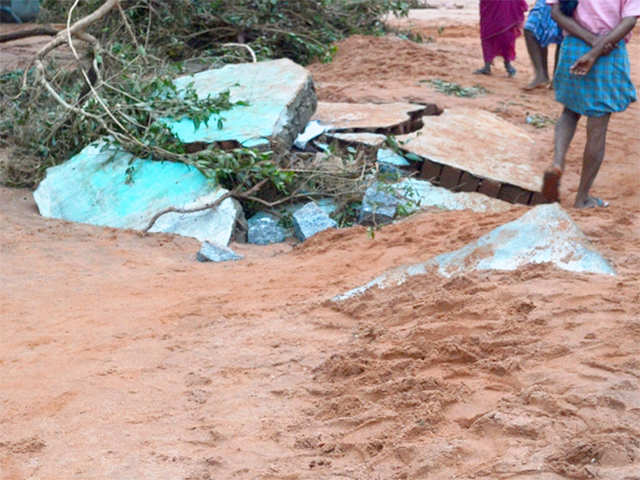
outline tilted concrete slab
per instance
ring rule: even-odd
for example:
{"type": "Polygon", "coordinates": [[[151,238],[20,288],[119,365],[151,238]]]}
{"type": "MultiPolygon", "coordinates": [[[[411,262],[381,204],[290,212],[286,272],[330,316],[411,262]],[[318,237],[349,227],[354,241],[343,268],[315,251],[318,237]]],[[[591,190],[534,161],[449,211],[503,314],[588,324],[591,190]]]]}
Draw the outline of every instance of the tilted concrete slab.
{"type": "MultiPolygon", "coordinates": [[[[198,208],[212,202],[227,191],[214,185],[197,169],[182,163],[139,159],[124,151],[111,148],[104,149],[104,142],[97,142],[87,147],[65,163],[47,170],[47,174],[34,193],[34,197],[42,216],[96,225],[139,230],[144,229],[155,214],[170,207],[183,208],[198,208]]],[[[237,201],[228,198],[217,209],[185,214],[168,213],[160,217],[152,230],[183,235],[226,246],[230,239],[242,210],[237,201]]]]}
{"type": "Polygon", "coordinates": [[[549,204],[536,207],[518,219],[497,228],[475,241],[458,250],[440,255],[424,263],[400,267],[385,273],[367,284],[335,297],[333,301],[342,301],[365,292],[372,288],[385,288],[401,285],[410,277],[432,273],[437,273],[445,277],[450,277],[478,270],[513,270],[529,264],[552,263],[558,268],[574,272],[583,272],[610,275],[615,275],[615,270],[595,249],[565,211],[557,204],[549,204]]]}
{"type": "MultiPolygon", "coordinates": [[[[442,115],[423,117],[424,128],[416,132],[397,137],[398,142],[403,150],[435,163],[436,168],[440,166],[448,167],[456,176],[460,172],[465,172],[480,179],[487,179],[499,184],[495,196],[499,196],[500,183],[519,188],[527,192],[539,192],[541,187],[543,171],[535,168],[531,160],[534,153],[534,140],[522,129],[489,112],[467,108],[456,108],[445,111],[442,115]]],[[[447,188],[455,188],[462,185],[459,177],[452,180],[441,179],[443,183],[453,182],[447,188]]],[[[432,176],[438,180],[445,173],[436,169],[432,176]]],[[[530,203],[528,198],[517,203],[530,203]]]]}
{"type": "Polygon", "coordinates": [[[406,103],[372,104],[338,103],[319,102],[317,110],[312,119],[332,126],[331,131],[338,132],[358,131],[367,130],[374,134],[380,130],[390,130],[406,124],[408,128],[413,119],[419,118],[428,111],[429,107],[422,105],[406,103]]]}
{"type": "Polygon", "coordinates": [[[316,108],[317,100],[311,75],[306,69],[287,59],[281,59],[256,63],[227,65],[223,68],[201,72],[194,75],[177,78],[174,82],[179,89],[183,89],[192,83],[200,98],[217,95],[229,90],[231,102],[248,102],[246,106],[239,105],[218,115],[213,115],[207,125],[202,124],[196,129],[193,122],[188,118],[165,121],[180,141],[187,144],[200,142],[208,144],[217,142],[234,141],[245,147],[266,147],[273,141],[289,149],[294,140],[305,128],[316,108]],[[223,120],[222,129],[218,128],[218,120],[221,116],[223,120]]]}

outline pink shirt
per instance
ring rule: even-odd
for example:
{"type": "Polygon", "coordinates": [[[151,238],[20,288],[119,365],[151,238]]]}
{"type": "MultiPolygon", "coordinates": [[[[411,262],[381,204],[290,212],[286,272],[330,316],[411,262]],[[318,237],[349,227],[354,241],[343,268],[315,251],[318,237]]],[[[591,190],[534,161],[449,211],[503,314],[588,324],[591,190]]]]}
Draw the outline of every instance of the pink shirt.
{"type": "MultiPolygon", "coordinates": [[[[574,12],[574,18],[577,23],[594,34],[599,35],[606,34],[615,28],[623,18],[634,16],[640,17],[640,0],[580,0],[574,12]]],[[[546,0],[546,4],[554,4],[559,3],[559,0],[546,0]]]]}

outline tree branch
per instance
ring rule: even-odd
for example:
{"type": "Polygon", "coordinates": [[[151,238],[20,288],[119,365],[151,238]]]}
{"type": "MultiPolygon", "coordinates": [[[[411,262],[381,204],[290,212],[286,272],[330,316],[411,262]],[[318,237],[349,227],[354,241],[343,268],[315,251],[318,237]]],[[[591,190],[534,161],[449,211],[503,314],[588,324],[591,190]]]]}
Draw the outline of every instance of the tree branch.
{"type": "Polygon", "coordinates": [[[237,187],[233,190],[225,193],[214,201],[203,206],[189,209],[173,207],[169,207],[155,214],[150,220],[147,226],[141,231],[144,233],[148,233],[160,217],[168,213],[176,213],[183,214],[194,213],[210,209],[216,209],[227,199],[232,197],[238,199],[252,199],[252,195],[260,190],[266,183],[269,179],[263,179],[244,193],[239,191],[240,187],[237,187]]]}

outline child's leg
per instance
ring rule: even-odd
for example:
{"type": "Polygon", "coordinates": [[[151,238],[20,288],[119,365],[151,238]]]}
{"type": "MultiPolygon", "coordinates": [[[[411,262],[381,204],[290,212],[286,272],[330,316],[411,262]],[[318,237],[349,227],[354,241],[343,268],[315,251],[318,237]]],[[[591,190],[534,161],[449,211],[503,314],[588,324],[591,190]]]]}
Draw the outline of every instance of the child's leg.
{"type": "Polygon", "coordinates": [[[603,202],[597,198],[589,196],[589,191],[597,175],[604,158],[606,142],[606,137],[610,115],[610,113],[600,117],[589,117],[587,123],[587,139],[583,159],[583,163],[580,182],[574,206],[577,208],[585,208],[601,205],[603,202]]]}
{"type": "Polygon", "coordinates": [[[534,70],[534,78],[524,89],[533,89],[549,82],[547,60],[547,48],[540,45],[535,36],[530,30],[525,29],[524,34],[527,48],[534,70]]]}
{"type": "Polygon", "coordinates": [[[516,75],[517,71],[513,66],[509,60],[505,60],[504,63],[505,69],[507,72],[509,77],[513,77],[516,75]]]}
{"type": "Polygon", "coordinates": [[[569,147],[575,133],[578,122],[581,115],[565,107],[555,127],[554,142],[554,154],[553,167],[558,169],[561,173],[564,169],[565,159],[569,147]]]}
{"type": "Polygon", "coordinates": [[[564,169],[565,159],[567,151],[574,136],[580,115],[565,107],[555,127],[554,142],[554,159],[551,167],[546,170],[544,175],[542,193],[545,198],[550,202],[556,202],[559,198],[559,187],[560,179],[564,169]]]}

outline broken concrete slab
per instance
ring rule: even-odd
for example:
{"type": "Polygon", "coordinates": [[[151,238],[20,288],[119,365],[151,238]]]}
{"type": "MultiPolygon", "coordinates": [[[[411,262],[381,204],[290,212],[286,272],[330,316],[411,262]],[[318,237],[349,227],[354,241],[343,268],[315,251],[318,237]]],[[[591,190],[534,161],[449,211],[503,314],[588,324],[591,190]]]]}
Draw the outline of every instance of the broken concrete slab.
{"type": "Polygon", "coordinates": [[[300,208],[293,213],[293,220],[295,235],[300,241],[304,241],[316,234],[327,229],[337,227],[336,223],[319,205],[314,202],[309,202],[304,207],[300,208]]]}
{"type": "Polygon", "coordinates": [[[322,135],[326,132],[330,130],[331,126],[323,124],[322,122],[314,121],[310,121],[302,132],[298,135],[294,141],[294,146],[301,150],[305,150],[310,142],[322,135]]]}
{"type": "Polygon", "coordinates": [[[397,153],[390,149],[380,148],[377,153],[377,162],[392,165],[396,167],[409,167],[410,163],[405,157],[397,153]]]}
{"type": "Polygon", "coordinates": [[[193,75],[177,78],[174,82],[179,89],[183,89],[192,83],[199,97],[216,96],[228,90],[231,102],[246,102],[246,105],[238,105],[218,115],[213,115],[207,125],[201,124],[197,129],[191,120],[187,118],[164,121],[180,141],[187,144],[196,143],[236,142],[244,147],[266,147],[274,143],[287,148],[293,144],[294,140],[305,128],[316,108],[317,100],[311,74],[304,68],[287,59],[279,59],[255,63],[227,65],[219,69],[205,71],[193,75]],[[222,128],[218,128],[218,118],[223,120],[222,128]]]}
{"type": "Polygon", "coordinates": [[[505,194],[509,194],[505,200],[520,203],[528,203],[533,193],[541,191],[542,168],[535,167],[531,157],[534,152],[534,141],[523,129],[508,122],[489,112],[467,108],[456,108],[445,111],[441,116],[423,118],[424,125],[421,130],[396,138],[402,150],[416,155],[424,159],[423,172],[422,176],[437,183],[445,182],[448,188],[463,189],[463,176],[465,172],[480,179],[486,179],[499,185],[496,195],[502,199],[500,186],[505,185],[516,187],[522,194],[522,198],[514,197],[509,190],[505,188],[505,194]]]}
{"type": "Polygon", "coordinates": [[[348,144],[361,145],[368,147],[374,147],[378,148],[384,145],[386,139],[386,135],[371,133],[330,133],[324,136],[330,141],[335,139],[348,144]]]}
{"type": "Polygon", "coordinates": [[[264,212],[259,212],[248,220],[248,243],[264,245],[283,242],[289,235],[288,230],[281,226],[278,218],[271,214],[264,212]]]}
{"type": "Polygon", "coordinates": [[[337,103],[319,102],[316,112],[312,119],[332,126],[332,132],[358,132],[367,131],[371,133],[406,133],[413,130],[424,114],[434,114],[438,107],[407,103],[371,104],[337,103]]]}
{"type": "MultiPolygon", "coordinates": [[[[217,187],[196,168],[177,162],[142,160],[122,150],[107,146],[105,142],[95,142],[63,164],[48,169],[46,176],[33,195],[42,216],[109,227],[142,230],[146,227],[155,214],[168,208],[196,208],[209,204],[227,191],[217,187]]],[[[243,213],[237,201],[227,198],[214,210],[210,209],[188,214],[168,213],[159,218],[151,231],[173,233],[225,245],[229,242],[237,220],[243,213]]]]}
{"type": "Polygon", "coordinates": [[[437,256],[426,262],[409,266],[403,266],[387,272],[367,284],[335,297],[334,301],[341,301],[363,293],[374,287],[385,288],[403,284],[411,277],[435,272],[445,277],[450,277],[478,270],[503,270],[510,271],[529,264],[551,263],[560,269],[569,271],[610,275],[616,274],[614,269],[591,244],[587,238],[564,210],[557,204],[549,204],[535,207],[520,218],[497,228],[473,242],[458,250],[437,256]]]}
{"type": "Polygon", "coordinates": [[[405,199],[404,206],[406,213],[412,213],[424,208],[435,208],[454,211],[459,210],[470,210],[476,212],[501,212],[512,208],[512,205],[504,201],[477,193],[468,193],[462,192],[456,193],[441,187],[434,186],[429,181],[410,178],[404,180],[393,187],[396,192],[398,197],[405,199]]]}
{"type": "Polygon", "coordinates": [[[215,244],[205,241],[202,245],[200,251],[196,254],[196,259],[201,262],[215,262],[236,261],[245,257],[239,255],[229,248],[227,247],[215,244]]]}
{"type": "Polygon", "coordinates": [[[377,224],[378,225],[391,223],[396,215],[397,208],[400,203],[400,199],[396,195],[395,185],[390,185],[375,183],[368,187],[363,198],[359,218],[359,223],[367,225],[377,224]]]}

